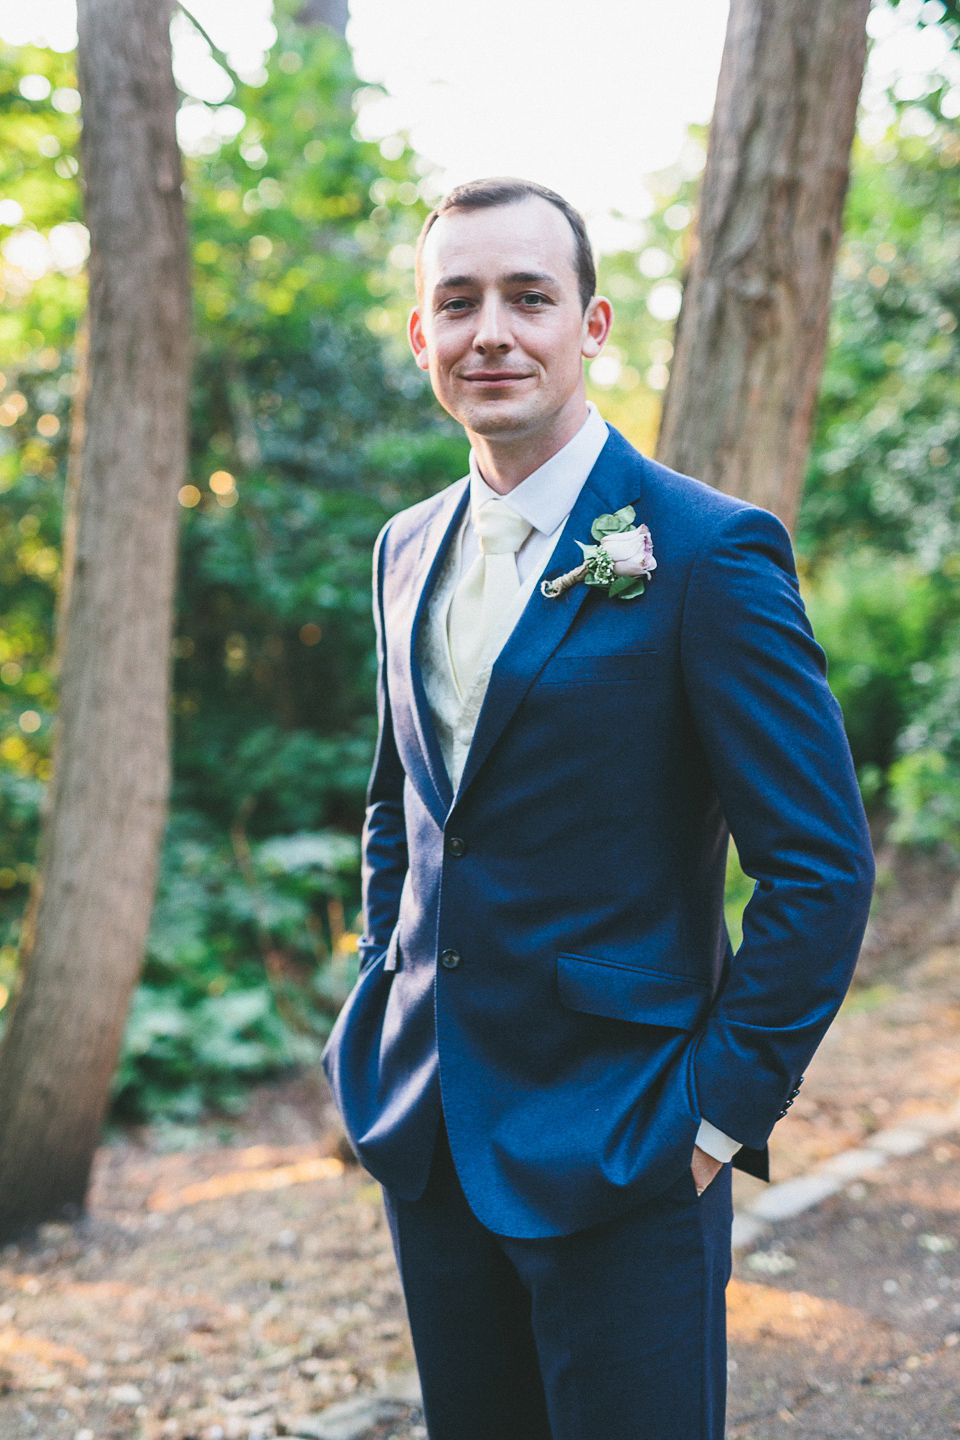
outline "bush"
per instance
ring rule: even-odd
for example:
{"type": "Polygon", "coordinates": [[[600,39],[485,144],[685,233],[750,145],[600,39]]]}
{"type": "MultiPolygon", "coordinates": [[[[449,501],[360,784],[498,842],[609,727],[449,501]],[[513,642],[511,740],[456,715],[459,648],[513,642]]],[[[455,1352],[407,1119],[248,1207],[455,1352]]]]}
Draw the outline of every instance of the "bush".
{"type": "Polygon", "coordinates": [[[888,837],[896,843],[928,847],[938,845],[960,855],[960,642],[956,644],[934,669],[925,704],[919,707],[899,739],[900,756],[891,767],[888,776],[890,802],[895,815],[888,837]]]}
{"type": "Polygon", "coordinates": [[[808,610],[817,637],[827,653],[830,686],[840,702],[865,802],[884,801],[893,814],[887,837],[895,843],[925,846],[944,844],[960,852],[960,593],[955,576],[923,571],[915,560],[865,550],[825,563],[805,589],[808,610]]]}
{"type": "Polygon", "coordinates": [[[858,773],[871,766],[885,774],[898,754],[898,739],[928,699],[935,672],[960,622],[960,595],[956,583],[939,574],[924,573],[912,558],[893,556],[866,549],[825,563],[805,587],[805,599],[813,628],[828,657],[830,685],[843,710],[846,727],[858,773]]]}
{"type": "Polygon", "coordinates": [[[135,995],[114,1087],[114,1114],[127,1119],[162,1115],[189,1120],[208,1108],[235,1109],[242,1103],[244,1085],[294,1064],[314,1061],[355,975],[355,936],[343,929],[343,914],[356,910],[359,848],[355,837],[331,831],[276,837],[252,846],[237,825],[228,845],[201,815],[179,814],[171,822],[141,984],[135,995]]]}

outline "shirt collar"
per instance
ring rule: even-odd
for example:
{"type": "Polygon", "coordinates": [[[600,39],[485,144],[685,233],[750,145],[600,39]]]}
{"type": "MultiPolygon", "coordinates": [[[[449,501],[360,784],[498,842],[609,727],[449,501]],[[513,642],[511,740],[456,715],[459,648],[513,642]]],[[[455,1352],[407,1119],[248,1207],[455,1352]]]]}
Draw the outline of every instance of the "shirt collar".
{"type": "Polygon", "coordinates": [[[566,519],[576,502],[580,492],[606,443],[609,432],[595,405],[588,401],[588,416],[581,428],[567,444],[505,496],[500,496],[484,481],[472,449],[469,457],[471,515],[490,499],[501,498],[531,526],[546,536],[552,535],[566,519]]]}

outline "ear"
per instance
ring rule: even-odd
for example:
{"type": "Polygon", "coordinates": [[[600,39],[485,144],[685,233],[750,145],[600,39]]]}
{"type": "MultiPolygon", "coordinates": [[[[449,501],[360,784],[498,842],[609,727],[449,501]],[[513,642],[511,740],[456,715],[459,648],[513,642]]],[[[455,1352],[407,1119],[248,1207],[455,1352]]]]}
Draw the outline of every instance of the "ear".
{"type": "Polygon", "coordinates": [[[423,333],[420,310],[419,306],[413,308],[408,319],[408,339],[418,367],[425,371],[429,370],[429,356],[427,350],[427,344],[423,333]]]}
{"type": "Polygon", "coordinates": [[[584,357],[590,359],[595,358],[600,352],[609,336],[613,321],[613,311],[610,301],[602,296],[596,296],[590,302],[584,315],[581,352],[584,357]]]}

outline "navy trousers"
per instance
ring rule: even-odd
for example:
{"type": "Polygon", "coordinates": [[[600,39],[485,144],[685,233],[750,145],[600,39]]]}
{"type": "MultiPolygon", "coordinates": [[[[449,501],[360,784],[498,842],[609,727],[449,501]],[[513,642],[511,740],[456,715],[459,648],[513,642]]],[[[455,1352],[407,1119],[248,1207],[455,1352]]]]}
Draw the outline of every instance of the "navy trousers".
{"type": "Polygon", "coordinates": [[[429,1440],[723,1440],[726,1386],[725,1290],[731,1266],[731,1175],[727,1164],[700,1198],[689,1171],[666,1192],[617,1219],[564,1237],[531,1240],[500,1237],[484,1227],[468,1208],[442,1127],[427,1188],[420,1200],[409,1202],[385,1192],[386,1208],[403,1285],[423,1392],[429,1440]]]}

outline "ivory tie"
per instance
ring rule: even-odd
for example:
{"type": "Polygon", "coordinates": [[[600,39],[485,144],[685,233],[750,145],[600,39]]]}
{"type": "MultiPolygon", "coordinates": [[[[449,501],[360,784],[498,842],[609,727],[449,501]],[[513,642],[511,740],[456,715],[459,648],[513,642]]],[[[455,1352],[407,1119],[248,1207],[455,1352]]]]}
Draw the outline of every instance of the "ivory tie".
{"type": "Polygon", "coordinates": [[[534,528],[500,499],[489,499],[472,516],[481,552],[458,584],[451,601],[448,619],[448,632],[454,675],[462,697],[467,693],[484,649],[499,620],[520,588],[516,554],[534,528]]]}

